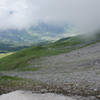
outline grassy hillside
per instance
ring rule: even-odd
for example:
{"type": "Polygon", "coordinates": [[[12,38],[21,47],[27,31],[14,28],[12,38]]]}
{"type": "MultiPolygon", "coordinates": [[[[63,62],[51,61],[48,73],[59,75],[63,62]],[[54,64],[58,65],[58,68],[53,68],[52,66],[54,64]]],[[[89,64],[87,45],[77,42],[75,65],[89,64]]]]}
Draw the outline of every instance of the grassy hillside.
{"type": "MultiPolygon", "coordinates": [[[[50,43],[47,45],[42,45],[36,46],[26,49],[24,49],[13,54],[8,56],[1,59],[0,60],[0,70],[26,70],[24,68],[26,67],[24,66],[29,66],[29,63],[28,62],[33,59],[39,58],[44,56],[48,56],[57,55],[62,53],[66,53],[76,49],[83,48],[81,47],[87,46],[94,43],[99,42],[100,42],[100,36],[98,35],[96,36],[94,37],[96,38],[80,38],[84,36],[77,36],[66,38],[60,40],[55,42],[56,43],[50,43]]],[[[37,70],[36,67],[35,69],[31,69],[33,70],[37,70]]],[[[28,70],[28,67],[27,68],[28,70]]]]}
{"type": "Polygon", "coordinates": [[[0,59],[12,54],[13,54],[13,52],[10,52],[6,53],[0,53],[0,59]]]}

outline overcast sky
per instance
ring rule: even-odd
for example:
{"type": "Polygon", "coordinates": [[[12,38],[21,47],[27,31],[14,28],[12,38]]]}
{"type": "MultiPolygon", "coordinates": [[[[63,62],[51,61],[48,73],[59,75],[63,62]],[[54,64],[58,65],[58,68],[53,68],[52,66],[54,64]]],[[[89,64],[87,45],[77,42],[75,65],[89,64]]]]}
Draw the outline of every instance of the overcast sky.
{"type": "Polygon", "coordinates": [[[0,29],[21,29],[30,27],[32,25],[36,25],[40,22],[44,22],[50,24],[57,25],[61,26],[59,25],[71,24],[76,26],[80,31],[85,32],[91,32],[100,29],[100,0],[0,0],[0,29]]]}

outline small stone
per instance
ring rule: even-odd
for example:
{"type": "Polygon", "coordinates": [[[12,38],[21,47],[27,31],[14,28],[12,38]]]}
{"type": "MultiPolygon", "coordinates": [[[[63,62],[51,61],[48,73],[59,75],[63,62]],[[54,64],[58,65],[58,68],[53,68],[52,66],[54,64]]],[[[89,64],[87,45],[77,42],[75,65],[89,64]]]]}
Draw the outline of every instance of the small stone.
{"type": "Polygon", "coordinates": [[[99,95],[97,96],[95,97],[99,99],[100,99],[100,95],[99,95]]]}
{"type": "Polygon", "coordinates": [[[49,92],[45,89],[42,89],[41,92],[42,93],[46,93],[49,92]]]}
{"type": "Polygon", "coordinates": [[[97,91],[97,89],[94,89],[94,91],[97,91]]]}

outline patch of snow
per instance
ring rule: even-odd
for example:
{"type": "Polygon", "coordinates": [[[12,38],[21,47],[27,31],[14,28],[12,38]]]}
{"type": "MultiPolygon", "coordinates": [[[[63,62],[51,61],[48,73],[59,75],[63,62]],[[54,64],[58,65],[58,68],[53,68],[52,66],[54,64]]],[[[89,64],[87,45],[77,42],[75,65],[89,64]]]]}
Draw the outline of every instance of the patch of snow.
{"type": "Polygon", "coordinates": [[[14,91],[16,92],[7,93],[9,94],[4,94],[0,96],[0,100],[76,100],[74,99],[73,99],[69,97],[61,95],[53,94],[49,93],[43,94],[32,94],[31,92],[21,91],[14,91]]]}

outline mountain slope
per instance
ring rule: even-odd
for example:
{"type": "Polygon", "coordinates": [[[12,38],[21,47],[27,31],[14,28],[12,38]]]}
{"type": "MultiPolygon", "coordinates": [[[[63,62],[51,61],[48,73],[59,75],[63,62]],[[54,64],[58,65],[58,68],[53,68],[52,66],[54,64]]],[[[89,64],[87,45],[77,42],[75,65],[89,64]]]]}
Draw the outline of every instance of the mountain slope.
{"type": "Polygon", "coordinates": [[[84,37],[82,36],[77,36],[71,37],[57,41],[58,42],[51,43],[47,45],[34,46],[31,48],[25,49],[18,52],[14,54],[9,56],[2,59],[0,59],[0,70],[27,70],[25,69],[30,70],[37,70],[37,68],[33,68],[33,69],[27,67],[30,66],[30,63],[29,63],[31,60],[39,58],[45,56],[50,56],[57,55],[62,53],[66,53],[76,49],[78,49],[89,45],[92,44],[99,42],[100,42],[100,35],[99,37],[98,33],[96,37],[91,39],[89,38],[85,39],[80,37],[84,37]]]}
{"type": "MultiPolygon", "coordinates": [[[[91,98],[86,100],[92,100],[92,98],[94,96],[98,97],[98,96],[100,93],[100,42],[96,40],[96,42],[91,42],[91,46],[89,43],[88,46],[84,45],[86,47],[71,51],[70,53],[63,53],[62,55],[61,51],[59,55],[47,56],[47,52],[45,56],[44,50],[42,51],[43,48],[38,47],[38,49],[35,48],[26,50],[26,52],[23,53],[23,57],[25,57],[25,53],[27,55],[29,55],[29,57],[30,59],[27,59],[28,62],[26,66],[24,65],[23,67],[18,65],[14,67],[15,66],[11,67],[9,65],[8,67],[4,67],[3,70],[5,70],[9,69],[11,71],[1,71],[1,75],[13,76],[14,77],[16,76],[20,78],[26,78],[31,79],[37,82],[41,82],[45,84],[47,84],[43,86],[45,87],[44,92],[46,91],[46,92],[48,91],[48,87],[50,87],[50,91],[48,92],[62,93],[68,95],[68,94],[73,95],[86,96],[91,96],[91,98]],[[37,52],[37,55],[36,52],[32,54],[32,51],[38,51],[37,52]],[[39,55],[40,53],[40,48],[41,50],[41,55],[39,55]],[[30,51],[31,56],[28,51],[30,51]],[[43,55],[44,53],[45,57],[43,55]],[[34,57],[32,58],[30,58],[30,57],[34,57]],[[37,56],[38,55],[40,56],[37,56]],[[36,58],[38,59],[35,59],[36,58]],[[19,71],[16,71],[17,70],[19,71]]],[[[19,57],[19,53],[15,56],[14,54],[13,57],[18,57],[16,60],[19,59],[20,59],[20,64],[22,64],[22,62],[20,58],[21,57],[22,59],[22,56],[19,57]]],[[[11,60],[11,57],[12,56],[7,57],[11,60]]],[[[12,61],[14,61],[15,63],[15,58],[14,60],[12,58],[12,61]]],[[[20,52],[20,56],[22,53],[23,52],[20,52]]],[[[41,86],[42,85],[39,85],[39,89],[41,86]]],[[[65,40],[64,38],[63,40],[59,40],[61,41],[65,40]]],[[[4,63],[6,62],[3,59],[4,63]]],[[[97,99],[93,99],[94,100],[99,100],[97,99]]],[[[28,86],[32,86],[30,85],[28,84],[28,86]]],[[[6,63],[8,63],[7,60],[6,63]]],[[[54,45],[53,43],[52,46],[54,45]]],[[[68,41],[67,39],[66,41],[68,41]]],[[[58,45],[57,46],[58,48],[58,45]]],[[[11,63],[10,64],[11,66],[11,63]]]]}

